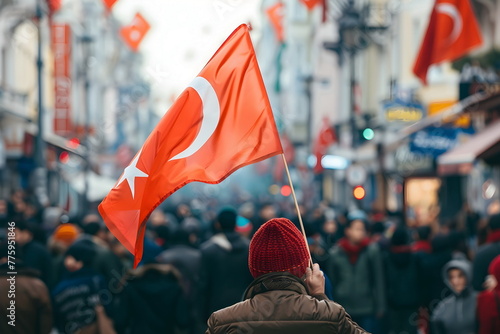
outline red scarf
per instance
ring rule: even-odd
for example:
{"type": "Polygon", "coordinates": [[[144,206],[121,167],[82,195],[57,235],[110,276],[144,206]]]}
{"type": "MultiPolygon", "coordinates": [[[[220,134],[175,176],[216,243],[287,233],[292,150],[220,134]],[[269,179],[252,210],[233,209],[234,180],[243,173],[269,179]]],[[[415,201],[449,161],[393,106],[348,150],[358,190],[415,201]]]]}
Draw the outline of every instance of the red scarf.
{"type": "Polygon", "coordinates": [[[397,246],[391,246],[390,249],[391,252],[396,254],[405,253],[409,253],[412,251],[412,247],[409,245],[401,245],[397,246]]]}
{"type": "Polygon", "coordinates": [[[360,253],[370,244],[371,240],[368,238],[363,239],[359,244],[355,245],[350,242],[347,238],[343,238],[338,241],[340,247],[345,251],[348,257],[351,264],[355,264],[357,261],[360,253]]]}
{"type": "Polygon", "coordinates": [[[414,243],[412,248],[413,252],[417,252],[430,253],[432,252],[432,248],[430,242],[425,240],[419,240],[421,241],[417,241],[414,243]]]}
{"type": "Polygon", "coordinates": [[[491,232],[490,232],[487,238],[487,243],[493,243],[500,242],[500,230],[495,230],[491,232]]]}

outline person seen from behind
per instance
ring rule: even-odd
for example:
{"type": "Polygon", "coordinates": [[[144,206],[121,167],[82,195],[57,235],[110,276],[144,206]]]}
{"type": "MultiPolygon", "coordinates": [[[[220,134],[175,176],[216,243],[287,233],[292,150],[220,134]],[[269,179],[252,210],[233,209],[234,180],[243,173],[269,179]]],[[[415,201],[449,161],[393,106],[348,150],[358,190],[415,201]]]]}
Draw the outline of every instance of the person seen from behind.
{"type": "Polygon", "coordinates": [[[213,334],[234,332],[259,333],[317,333],[362,334],[367,332],[357,325],[346,312],[342,306],[328,299],[325,294],[325,277],[318,264],[310,268],[310,256],[303,236],[290,220],[283,218],[274,218],[262,225],[252,238],[250,246],[248,265],[254,280],[245,291],[242,302],[215,312],[209,317],[207,334],[213,334]]]}

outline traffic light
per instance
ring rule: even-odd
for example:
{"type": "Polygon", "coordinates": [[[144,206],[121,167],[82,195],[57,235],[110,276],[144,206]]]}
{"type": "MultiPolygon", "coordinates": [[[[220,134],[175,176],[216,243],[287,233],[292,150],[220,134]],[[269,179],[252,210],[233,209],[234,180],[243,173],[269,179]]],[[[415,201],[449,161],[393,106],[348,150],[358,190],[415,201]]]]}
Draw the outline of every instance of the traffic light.
{"type": "Polygon", "coordinates": [[[70,158],[69,152],[65,151],[62,151],[59,156],[59,159],[60,163],[65,164],[67,164],[69,162],[70,158]]]}
{"type": "Polygon", "coordinates": [[[363,186],[359,185],[355,187],[354,187],[353,191],[353,195],[355,199],[360,200],[362,200],[366,195],[366,191],[363,186]]]}
{"type": "Polygon", "coordinates": [[[74,149],[78,148],[80,145],[80,140],[77,138],[75,137],[68,140],[67,145],[69,148],[74,149]]]}
{"type": "Polygon", "coordinates": [[[374,139],[375,133],[373,129],[368,127],[364,129],[363,128],[362,134],[362,138],[365,140],[369,141],[373,139],[374,139]]]}
{"type": "Polygon", "coordinates": [[[282,196],[287,197],[291,195],[292,191],[290,186],[288,185],[283,185],[281,188],[281,194],[282,196]]]}

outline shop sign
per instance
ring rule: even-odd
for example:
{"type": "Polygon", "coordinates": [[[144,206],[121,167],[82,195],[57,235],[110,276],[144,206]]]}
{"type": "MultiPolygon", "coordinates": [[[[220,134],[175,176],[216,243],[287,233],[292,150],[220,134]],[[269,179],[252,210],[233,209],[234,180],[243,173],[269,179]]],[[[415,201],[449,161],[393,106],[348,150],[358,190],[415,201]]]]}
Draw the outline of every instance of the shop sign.
{"type": "Polygon", "coordinates": [[[424,115],[424,108],[420,103],[416,102],[406,102],[397,98],[396,100],[390,101],[385,102],[383,106],[385,113],[387,121],[392,122],[414,122],[418,121],[422,119],[424,115]]]}
{"type": "Polygon", "coordinates": [[[436,157],[444,153],[458,145],[458,144],[467,140],[474,132],[473,128],[469,128],[465,129],[461,128],[445,127],[428,127],[413,134],[410,138],[410,149],[413,153],[417,153],[429,155],[436,157]]]}

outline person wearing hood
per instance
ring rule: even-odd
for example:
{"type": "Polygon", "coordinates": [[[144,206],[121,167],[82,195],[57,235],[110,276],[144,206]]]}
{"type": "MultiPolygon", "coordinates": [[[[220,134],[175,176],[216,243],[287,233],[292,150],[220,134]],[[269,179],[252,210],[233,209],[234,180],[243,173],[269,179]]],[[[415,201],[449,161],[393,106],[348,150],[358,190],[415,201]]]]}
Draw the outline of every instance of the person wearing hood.
{"type": "Polygon", "coordinates": [[[452,293],[451,295],[441,301],[434,310],[431,320],[432,329],[434,334],[473,334],[477,333],[476,312],[477,293],[471,287],[471,280],[472,272],[470,263],[465,260],[452,260],[445,265],[442,272],[444,282],[448,286],[452,293]]]}
{"type": "Polygon", "coordinates": [[[478,297],[477,318],[478,316],[479,329],[478,334],[500,334],[500,256],[499,254],[491,263],[489,267],[489,274],[493,277],[496,284],[491,288],[480,293],[478,297]]]}
{"type": "Polygon", "coordinates": [[[253,280],[247,265],[249,248],[249,241],[240,235],[235,230],[236,226],[237,214],[235,210],[230,208],[225,208],[218,213],[214,226],[217,233],[207,241],[201,245],[200,249],[202,254],[201,261],[200,281],[199,288],[201,303],[201,310],[204,320],[208,319],[211,313],[222,308],[229,306],[239,301],[246,288],[253,280]]]}

